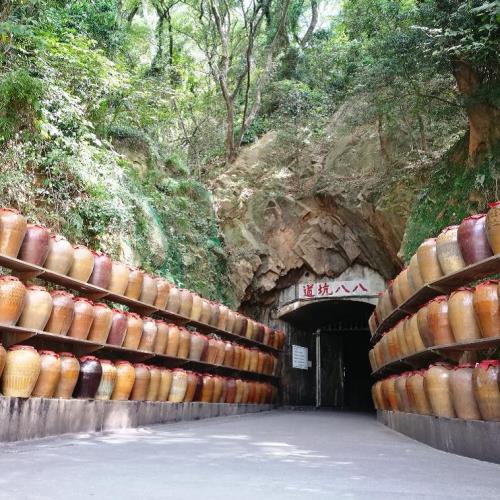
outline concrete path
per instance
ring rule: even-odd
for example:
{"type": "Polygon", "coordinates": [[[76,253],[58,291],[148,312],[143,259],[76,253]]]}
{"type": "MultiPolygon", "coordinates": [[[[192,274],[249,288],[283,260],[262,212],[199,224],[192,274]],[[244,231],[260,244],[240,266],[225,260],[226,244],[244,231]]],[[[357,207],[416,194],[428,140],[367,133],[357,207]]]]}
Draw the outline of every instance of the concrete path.
{"type": "Polygon", "coordinates": [[[440,452],[396,433],[377,423],[373,417],[359,414],[321,412],[274,412],[157,426],[102,434],[49,439],[28,443],[0,446],[0,500],[32,499],[63,500],[88,499],[146,500],[161,499],[254,500],[295,499],[337,499],[342,498],[365,499],[496,499],[500,498],[500,466],[440,452]]]}

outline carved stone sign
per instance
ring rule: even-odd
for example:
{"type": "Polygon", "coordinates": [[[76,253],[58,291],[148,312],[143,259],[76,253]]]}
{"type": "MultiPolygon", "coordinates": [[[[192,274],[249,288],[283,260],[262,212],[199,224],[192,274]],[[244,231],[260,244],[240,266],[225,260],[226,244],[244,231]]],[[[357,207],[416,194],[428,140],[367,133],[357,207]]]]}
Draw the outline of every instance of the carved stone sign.
{"type": "Polygon", "coordinates": [[[360,279],[358,280],[343,281],[337,280],[329,280],[317,282],[301,283],[299,286],[299,299],[337,298],[342,297],[372,296],[374,291],[371,291],[369,283],[365,280],[360,279]]]}

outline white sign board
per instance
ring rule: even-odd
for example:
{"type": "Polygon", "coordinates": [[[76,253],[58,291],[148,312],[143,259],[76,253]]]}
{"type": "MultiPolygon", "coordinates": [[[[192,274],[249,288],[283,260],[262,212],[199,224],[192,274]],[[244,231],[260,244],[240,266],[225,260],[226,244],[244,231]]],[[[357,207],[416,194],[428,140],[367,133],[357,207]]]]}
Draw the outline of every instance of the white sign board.
{"type": "Polygon", "coordinates": [[[317,282],[303,283],[299,284],[299,299],[306,299],[329,298],[359,296],[373,295],[373,291],[370,291],[368,282],[364,280],[353,280],[349,281],[331,280],[326,280],[321,282],[317,282]]]}
{"type": "Polygon", "coordinates": [[[296,345],[292,345],[292,367],[295,368],[308,370],[308,348],[296,345]]]}

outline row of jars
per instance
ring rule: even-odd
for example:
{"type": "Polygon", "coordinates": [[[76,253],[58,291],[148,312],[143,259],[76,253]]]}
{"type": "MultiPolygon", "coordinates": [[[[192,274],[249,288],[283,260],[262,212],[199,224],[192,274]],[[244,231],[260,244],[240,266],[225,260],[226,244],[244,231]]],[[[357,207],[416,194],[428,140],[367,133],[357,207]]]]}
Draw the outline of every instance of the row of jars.
{"type": "Polygon", "coordinates": [[[259,404],[270,403],[276,398],[276,388],[270,384],[199,373],[178,369],[172,369],[139,363],[133,364],[127,361],[113,361],[86,355],[78,359],[72,354],[66,352],[38,351],[30,346],[18,345],[9,349],[7,353],[1,348],[0,353],[0,370],[2,395],[12,397],[77,398],[81,399],[150,401],[189,402],[194,401],[232,403],[252,403],[259,404]]]}
{"type": "Polygon", "coordinates": [[[420,246],[410,260],[409,266],[400,273],[394,280],[390,282],[387,290],[380,295],[378,304],[369,321],[370,329],[373,335],[380,323],[404,302],[426,284],[437,280],[443,276],[459,271],[465,267],[476,263],[500,252],[500,202],[490,203],[490,208],[487,214],[477,214],[466,218],[458,225],[451,226],[444,229],[437,238],[426,239],[420,246]]]}
{"type": "Polygon", "coordinates": [[[376,409],[412,413],[450,418],[458,418],[468,420],[477,420],[500,421],[500,360],[485,360],[475,365],[466,364],[453,367],[444,363],[437,363],[431,366],[426,370],[407,372],[400,375],[393,375],[374,384],[372,388],[372,396],[376,409]]]}
{"type": "Polygon", "coordinates": [[[141,317],[134,313],[109,308],[106,304],[93,302],[60,290],[49,292],[42,286],[26,286],[17,278],[3,275],[0,279],[0,324],[11,325],[99,343],[119,346],[134,350],[138,349],[172,357],[186,358],[195,361],[201,361],[269,375],[277,373],[278,367],[278,357],[257,348],[247,348],[231,342],[219,339],[214,336],[208,337],[197,332],[192,332],[183,327],[146,317],[141,317]]]}
{"type": "Polygon", "coordinates": [[[278,349],[282,349],[285,339],[284,333],[270,328],[238,313],[221,304],[210,301],[189,290],[177,288],[165,279],[149,275],[140,269],[131,267],[119,261],[114,261],[106,254],[93,251],[82,245],[73,245],[65,238],[40,225],[28,224],[24,216],[16,210],[8,208],[0,208],[0,254],[19,259],[86,283],[92,284],[118,295],[141,301],[158,309],[181,315],[187,318],[260,342],[278,349]]]}
{"type": "Polygon", "coordinates": [[[469,287],[463,287],[456,290],[448,296],[440,296],[432,300],[420,308],[418,312],[402,320],[394,327],[385,333],[369,354],[372,367],[375,370],[390,362],[419,352],[429,347],[467,342],[472,342],[481,338],[500,338],[500,284],[498,280],[488,280],[478,284],[475,288],[469,287]]]}

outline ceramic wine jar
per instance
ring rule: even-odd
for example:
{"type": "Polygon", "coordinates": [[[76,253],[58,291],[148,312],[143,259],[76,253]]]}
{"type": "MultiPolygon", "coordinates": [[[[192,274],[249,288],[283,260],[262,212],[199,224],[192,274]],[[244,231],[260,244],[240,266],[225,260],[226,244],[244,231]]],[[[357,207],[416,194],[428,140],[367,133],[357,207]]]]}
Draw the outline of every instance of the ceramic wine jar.
{"type": "Polygon", "coordinates": [[[244,382],[240,379],[236,379],[236,387],[235,404],[239,404],[242,402],[244,386],[244,382]]]}
{"type": "Polygon", "coordinates": [[[169,291],[166,309],[167,310],[171,312],[176,314],[179,313],[181,302],[180,291],[177,287],[173,286],[172,285],[169,291]]]}
{"type": "Polygon", "coordinates": [[[73,262],[68,275],[72,278],[79,280],[83,282],[88,282],[94,268],[94,255],[87,247],[80,245],[75,245],[74,247],[73,262]]]}
{"type": "Polygon", "coordinates": [[[210,302],[206,299],[202,299],[201,312],[199,321],[205,324],[209,324],[211,316],[211,306],[210,302]]]}
{"type": "MultiPolygon", "coordinates": [[[[234,352],[234,347],[232,343],[228,341],[228,342],[225,343],[225,353],[223,362],[223,366],[231,367],[233,366],[234,352]]],[[[257,370],[258,358],[258,350],[257,353],[256,357],[256,361],[255,365],[257,370]]]]}
{"type": "Polygon", "coordinates": [[[410,406],[413,412],[423,415],[430,415],[432,411],[424,386],[424,371],[414,371],[408,376],[406,384],[409,398],[410,406]]]}
{"type": "Polygon", "coordinates": [[[78,361],[72,353],[64,352],[59,353],[60,361],[60,375],[58,383],[54,392],[53,397],[67,399],[71,398],[78,379],[80,369],[80,365],[78,361]]]}
{"type": "Polygon", "coordinates": [[[172,382],[172,370],[165,368],[160,368],[160,385],[158,395],[158,401],[167,401],[169,395],[172,382]]]}
{"type": "Polygon", "coordinates": [[[413,347],[413,352],[417,353],[423,351],[426,347],[423,341],[422,337],[418,328],[418,316],[415,314],[413,314],[408,321],[408,333],[410,338],[410,342],[413,347]]]}
{"type": "Polygon", "coordinates": [[[240,361],[242,353],[242,347],[237,344],[233,343],[234,350],[233,361],[233,362],[232,366],[238,369],[240,365],[240,361]]]}
{"type": "Polygon", "coordinates": [[[227,378],[227,385],[226,390],[225,403],[234,404],[236,396],[236,383],[235,379],[231,378],[227,378]]]}
{"type": "Polygon", "coordinates": [[[425,239],[419,247],[417,251],[417,259],[421,276],[424,282],[425,283],[429,283],[438,279],[442,276],[442,271],[438,260],[436,238],[425,239]]]}
{"type": "Polygon", "coordinates": [[[39,352],[40,358],[40,373],[35,386],[31,394],[32,397],[37,397],[52,398],[59,382],[61,374],[61,363],[59,355],[54,352],[45,350],[39,352]]]}
{"type": "MultiPolygon", "coordinates": [[[[243,360],[242,370],[247,371],[251,370],[250,369],[250,364],[252,356],[252,353],[250,348],[243,348],[244,362],[243,360]]],[[[215,364],[219,364],[221,363],[217,363],[215,364]]]]}
{"type": "Polygon", "coordinates": [[[130,400],[139,401],[143,401],[146,399],[150,380],[150,373],[148,368],[145,364],[137,363],[133,365],[135,372],[135,379],[130,397],[130,400]]]}
{"type": "Polygon", "coordinates": [[[211,364],[216,364],[217,353],[218,339],[212,337],[208,339],[208,346],[203,361],[204,361],[211,364]]]}
{"type": "Polygon", "coordinates": [[[22,312],[17,324],[22,327],[43,331],[52,311],[52,298],[51,296],[44,287],[36,286],[30,286],[26,288],[24,306],[22,312]]]}
{"type": "Polygon", "coordinates": [[[150,379],[146,396],[146,401],[157,401],[159,393],[161,378],[161,372],[159,367],[155,366],[148,366],[150,377],[150,379]]]}
{"type": "Polygon", "coordinates": [[[210,375],[204,375],[203,378],[203,383],[201,397],[201,402],[207,403],[211,403],[213,398],[214,386],[214,378],[210,375]]]}
{"type": "Polygon", "coordinates": [[[403,301],[403,302],[407,300],[412,295],[412,291],[409,280],[408,273],[408,268],[406,268],[400,273],[399,280],[399,287],[403,301]]]}
{"type": "Polygon", "coordinates": [[[144,279],[144,272],[140,269],[130,267],[129,270],[128,283],[125,294],[128,297],[134,300],[138,300],[142,292],[142,288],[144,279]]]}
{"type": "Polygon", "coordinates": [[[122,347],[133,350],[138,348],[141,339],[143,328],[143,321],[138,314],[129,312],[127,312],[127,328],[125,338],[122,347]]]}
{"type": "Polygon", "coordinates": [[[90,301],[81,297],[76,297],[73,299],[74,305],[74,311],[73,320],[67,335],[70,337],[86,340],[87,339],[94,319],[94,304],[90,301]]]}
{"type": "Polygon", "coordinates": [[[88,336],[88,340],[102,344],[106,343],[111,327],[113,319],[113,312],[106,304],[100,303],[96,303],[94,306],[94,318],[88,336]]]}
{"type": "Polygon", "coordinates": [[[191,339],[191,333],[187,329],[183,327],[179,327],[179,348],[177,353],[177,357],[182,358],[188,358],[190,349],[191,339]]]}
{"type": "Polygon", "coordinates": [[[143,320],[143,330],[140,343],[138,349],[145,351],[152,351],[155,341],[157,333],[157,325],[154,319],[145,317],[143,320]]]}
{"type": "Polygon", "coordinates": [[[157,289],[157,295],[154,304],[155,307],[160,310],[165,310],[168,300],[169,293],[171,285],[168,281],[162,278],[155,278],[157,289]]]}
{"type": "Polygon", "coordinates": [[[448,297],[448,315],[451,329],[456,342],[461,342],[472,341],[481,338],[481,334],[474,309],[474,293],[473,289],[464,287],[456,290],[448,297]]]}
{"type": "Polygon", "coordinates": [[[456,272],[464,268],[466,264],[462,256],[458,240],[458,225],[450,226],[444,229],[436,239],[437,255],[441,269],[445,275],[456,272]]]}
{"type": "Polygon", "coordinates": [[[94,259],[94,263],[93,270],[88,280],[89,283],[96,286],[107,290],[111,282],[112,268],[112,262],[111,258],[107,255],[101,252],[93,252],[94,259]]]}
{"type": "Polygon", "coordinates": [[[398,411],[398,407],[396,395],[396,389],[395,384],[397,376],[393,375],[383,380],[382,385],[382,393],[385,405],[389,411],[398,411]]]}
{"type": "Polygon", "coordinates": [[[252,372],[256,372],[257,371],[258,363],[258,358],[259,350],[256,348],[250,348],[250,362],[248,370],[252,372]]]}
{"type": "Polygon", "coordinates": [[[21,397],[26,398],[30,396],[35,386],[39,376],[41,368],[41,361],[39,353],[32,346],[17,345],[10,348],[7,353],[5,365],[2,378],[2,394],[7,397],[21,397]]]}
{"type": "Polygon", "coordinates": [[[473,380],[473,374],[474,368],[472,364],[465,364],[454,367],[449,380],[453,404],[455,412],[458,418],[468,420],[480,420],[481,417],[474,393],[473,380]]]}
{"type": "Polygon", "coordinates": [[[143,285],[141,293],[139,300],[144,303],[151,305],[155,303],[158,291],[157,284],[156,280],[150,275],[145,273],[143,279],[143,285]]]}
{"type": "Polygon", "coordinates": [[[192,306],[189,317],[194,321],[199,321],[201,316],[202,308],[202,298],[197,294],[193,293],[192,296],[192,306]]]}
{"type": "Polygon", "coordinates": [[[10,208],[0,208],[0,253],[9,257],[15,258],[17,257],[27,230],[27,221],[17,210],[10,208]]]}
{"type": "Polygon", "coordinates": [[[103,370],[102,369],[99,359],[93,356],[84,356],[79,359],[80,365],[80,370],[77,383],[74,390],[73,395],[74,398],[83,399],[94,399],[101,380],[103,370]]]}
{"type": "Polygon", "coordinates": [[[52,271],[66,276],[70,270],[73,263],[74,255],[74,249],[67,239],[60,235],[51,234],[49,241],[49,249],[44,265],[45,268],[52,271]]]}
{"type": "Polygon", "coordinates": [[[189,317],[190,315],[193,303],[193,297],[192,293],[188,290],[184,289],[180,289],[180,305],[179,314],[185,317],[189,317]]]}
{"type": "Polygon", "coordinates": [[[219,306],[219,316],[218,321],[216,327],[221,330],[226,330],[227,322],[229,311],[229,309],[225,306],[221,304],[219,306]]]}
{"type": "Polygon", "coordinates": [[[439,296],[428,303],[428,323],[433,339],[433,344],[438,346],[440,345],[453,344],[455,341],[450,326],[448,316],[448,301],[446,296],[439,296]]]}
{"type": "Polygon", "coordinates": [[[110,282],[108,288],[109,292],[119,295],[125,295],[126,290],[129,282],[129,269],[127,265],[121,262],[117,261],[112,261],[110,282]]]}
{"type": "Polygon", "coordinates": [[[247,319],[247,324],[246,328],[245,337],[249,339],[253,339],[254,337],[254,330],[255,322],[252,320],[248,318],[247,319]]]}
{"type": "Polygon", "coordinates": [[[493,253],[488,242],[486,231],[486,214],[479,214],[470,216],[464,219],[459,226],[457,234],[460,248],[462,256],[466,264],[470,265],[492,256],[493,253]]]}
{"type": "Polygon", "coordinates": [[[0,377],[1,377],[5,366],[6,358],[7,354],[5,349],[1,343],[0,344],[0,377]]]}
{"type": "Polygon", "coordinates": [[[500,200],[489,204],[490,209],[487,214],[486,221],[486,227],[487,237],[491,248],[494,254],[500,253],[500,200]]]}
{"type": "Polygon", "coordinates": [[[18,278],[11,276],[0,276],[0,324],[9,325],[15,325],[18,321],[22,313],[25,302],[26,294],[26,289],[22,282],[18,278]]]}
{"type": "Polygon", "coordinates": [[[129,399],[135,380],[135,370],[131,363],[127,361],[118,361],[115,363],[116,371],[116,380],[111,397],[112,400],[121,401],[125,401],[129,399]]]}
{"type": "Polygon", "coordinates": [[[265,345],[270,345],[270,341],[272,334],[272,329],[266,325],[265,327],[265,331],[264,335],[263,342],[265,345]]]}
{"type": "Polygon", "coordinates": [[[189,359],[196,361],[200,361],[204,352],[208,345],[208,338],[205,336],[195,332],[191,334],[190,339],[190,346],[189,359]]]}
{"type": "Polygon", "coordinates": [[[428,314],[429,304],[427,303],[418,310],[417,317],[417,323],[419,332],[423,342],[426,347],[431,347],[434,341],[431,329],[429,323],[428,318],[428,314]]]}
{"type": "Polygon", "coordinates": [[[178,403],[183,402],[187,389],[187,373],[182,369],[174,369],[172,375],[172,382],[170,391],[168,399],[169,402],[178,403]]]}
{"type": "Polygon", "coordinates": [[[474,292],[473,302],[475,311],[482,337],[495,337],[500,336],[499,284],[499,280],[488,280],[477,285],[474,292]]]}
{"type": "Polygon", "coordinates": [[[62,290],[57,290],[50,293],[52,300],[52,310],[48,321],[45,327],[45,331],[63,336],[67,335],[72,323],[74,315],[74,296],[71,294],[62,290]]]}
{"type": "Polygon", "coordinates": [[[112,309],[112,320],[107,341],[108,344],[119,346],[122,346],[127,332],[127,328],[128,322],[127,313],[124,311],[116,309],[112,309]]]}
{"type": "Polygon", "coordinates": [[[187,388],[183,403],[187,403],[192,402],[197,396],[197,392],[199,377],[199,375],[193,372],[189,371],[187,373],[187,388]]]}
{"type": "Polygon", "coordinates": [[[17,257],[22,260],[41,267],[44,263],[48,254],[49,249],[50,231],[46,227],[32,224],[28,224],[26,232],[20,250],[17,257]]]}
{"type": "Polygon", "coordinates": [[[219,403],[221,399],[223,381],[221,376],[215,375],[214,374],[213,379],[214,382],[212,402],[215,403],[219,403]]]}
{"type": "Polygon", "coordinates": [[[479,409],[481,415],[484,420],[493,421],[500,421],[500,390],[499,386],[500,364],[500,360],[485,360],[475,365],[473,373],[473,383],[474,393],[479,409]]]}
{"type": "Polygon", "coordinates": [[[413,294],[423,287],[424,281],[422,276],[420,270],[418,259],[418,255],[414,254],[410,259],[410,263],[408,267],[408,280],[412,294],[413,294]]]}
{"type": "Polygon", "coordinates": [[[438,363],[430,366],[424,376],[424,388],[434,416],[451,418],[455,417],[450,385],[450,376],[453,371],[453,368],[444,364],[438,363]]]}
{"type": "Polygon", "coordinates": [[[226,323],[226,331],[234,333],[235,322],[236,320],[236,313],[230,309],[228,309],[228,313],[226,323]]]}
{"type": "Polygon", "coordinates": [[[153,348],[153,352],[160,354],[164,354],[166,350],[168,341],[169,330],[169,326],[165,321],[161,320],[156,320],[157,331],[153,348]]]}
{"type": "Polygon", "coordinates": [[[116,383],[117,377],[117,369],[113,363],[109,360],[103,359],[100,361],[102,370],[102,374],[100,382],[95,395],[95,399],[100,400],[110,400],[116,383]]]}
{"type": "Polygon", "coordinates": [[[381,386],[382,382],[381,381],[377,381],[372,387],[371,391],[372,395],[373,402],[376,410],[385,410],[382,397],[381,386]]]}
{"type": "Polygon", "coordinates": [[[212,301],[210,302],[211,310],[211,315],[209,323],[212,326],[217,327],[218,322],[219,318],[219,304],[216,303],[212,301]]]}
{"type": "Polygon", "coordinates": [[[168,332],[168,337],[167,348],[165,354],[170,357],[177,357],[179,348],[180,338],[180,331],[178,326],[174,324],[168,324],[169,329],[168,332]]]}

